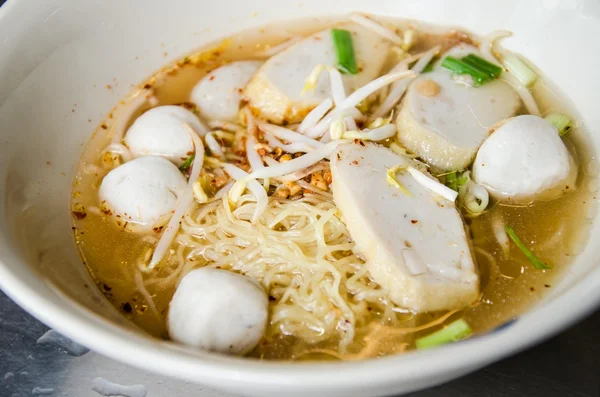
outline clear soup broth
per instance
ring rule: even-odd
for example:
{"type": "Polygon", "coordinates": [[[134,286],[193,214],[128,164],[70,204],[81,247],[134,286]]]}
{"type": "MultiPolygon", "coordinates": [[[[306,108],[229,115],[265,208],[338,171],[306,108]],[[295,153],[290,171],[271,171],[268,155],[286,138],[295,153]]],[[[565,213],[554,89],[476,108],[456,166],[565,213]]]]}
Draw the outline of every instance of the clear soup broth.
{"type": "MultiPolygon", "coordinates": [[[[278,312],[273,312],[285,294],[277,283],[263,284],[269,297],[269,324],[259,344],[248,355],[252,357],[282,360],[352,359],[376,357],[415,349],[414,341],[463,317],[476,334],[488,332],[514,318],[541,299],[559,280],[587,240],[587,232],[596,199],[588,167],[593,156],[584,126],[576,126],[563,138],[567,146],[577,157],[579,172],[575,190],[551,201],[535,201],[528,205],[491,201],[484,214],[474,216],[461,208],[480,275],[480,298],[469,307],[439,312],[415,313],[396,306],[381,296],[365,302],[360,316],[355,315],[352,338],[341,344],[345,336],[338,326],[304,332],[305,328],[316,328],[310,323],[287,323],[274,319],[278,312]],[[515,229],[526,244],[541,260],[552,265],[552,269],[537,270],[512,242],[508,251],[499,244],[494,233],[494,224],[498,219],[515,229]]],[[[210,244],[205,236],[185,234],[182,230],[163,261],[151,271],[144,270],[163,227],[148,233],[129,232],[126,220],[116,219],[99,199],[99,188],[105,175],[123,162],[123,157],[105,150],[119,130],[128,128],[137,117],[153,106],[180,104],[191,109],[190,96],[193,86],[210,72],[222,65],[239,60],[266,60],[269,49],[298,36],[307,36],[339,22],[332,19],[314,19],[283,25],[274,25],[236,35],[171,63],[135,88],[130,98],[144,89],[154,97],[130,115],[127,110],[131,99],[118,104],[93,134],[77,168],[72,193],[73,233],[85,265],[104,294],[125,316],[145,331],[158,338],[169,339],[166,320],[170,301],[182,276],[194,268],[214,265],[214,260],[197,247],[210,244]]],[[[378,19],[400,33],[408,29],[415,29],[417,40],[408,52],[415,55],[440,44],[443,51],[460,42],[477,44],[480,39],[458,29],[449,29],[406,20],[378,19]]],[[[543,116],[556,111],[577,117],[565,98],[542,74],[531,91],[543,116]]],[[[374,291],[381,290],[362,268],[362,259],[354,257],[340,268],[346,280],[361,271],[360,279],[374,291]]],[[[230,160],[244,169],[244,155],[235,144],[224,142],[230,160]]],[[[194,204],[188,215],[193,218],[209,205],[220,206],[221,201],[210,204],[194,204]]],[[[355,305],[356,292],[340,286],[343,298],[355,305]]],[[[284,201],[312,197],[310,188],[303,187],[296,197],[285,197],[284,201]]],[[[337,263],[352,255],[349,249],[335,253],[337,263]]],[[[244,273],[243,269],[225,263],[222,268],[244,273]]],[[[397,62],[391,52],[384,71],[397,62]]],[[[212,169],[204,169],[202,173],[218,179],[212,169]]],[[[334,303],[331,316],[343,316],[334,303]]],[[[318,197],[319,202],[331,200],[328,193],[318,197]]],[[[290,230],[294,225],[284,225],[275,231],[290,230]]],[[[304,180],[310,187],[312,179],[309,174],[304,180]]],[[[272,196],[280,188],[270,186],[272,196]]],[[[244,135],[231,133],[235,140],[244,135]]],[[[389,139],[382,143],[389,146],[389,139]]]]}

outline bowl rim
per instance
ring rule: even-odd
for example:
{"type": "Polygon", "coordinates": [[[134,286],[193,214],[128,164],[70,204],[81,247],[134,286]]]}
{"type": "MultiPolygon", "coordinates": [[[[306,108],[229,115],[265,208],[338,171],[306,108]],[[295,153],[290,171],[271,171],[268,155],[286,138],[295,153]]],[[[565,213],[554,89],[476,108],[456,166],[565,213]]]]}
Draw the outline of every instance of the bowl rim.
{"type": "MultiPolygon", "coordinates": [[[[597,279],[600,275],[600,267],[593,270],[594,277],[587,277],[560,297],[546,303],[533,312],[529,312],[505,329],[434,349],[387,356],[382,358],[357,361],[296,363],[256,360],[207,352],[203,357],[165,346],[171,342],[160,341],[131,330],[121,328],[70,299],[75,305],[70,309],[53,301],[47,300],[32,286],[19,277],[7,266],[3,257],[0,261],[0,288],[14,301],[45,324],[74,340],[99,353],[135,367],[170,376],[217,387],[225,382],[276,387],[289,386],[319,388],[343,387],[347,388],[396,382],[400,379],[420,379],[430,377],[440,373],[477,368],[507,356],[550,337],[587,315],[600,304],[600,290],[597,279]],[[569,303],[574,301],[581,302],[576,306],[569,303]]],[[[11,256],[8,260],[18,261],[17,257],[11,256]]]]}
{"type": "MultiPolygon", "coordinates": [[[[478,368],[547,339],[581,319],[600,305],[600,267],[594,268],[587,276],[557,298],[529,310],[511,326],[502,330],[431,350],[414,352],[360,361],[293,363],[253,360],[248,358],[225,356],[209,352],[198,355],[169,347],[172,343],[155,340],[140,333],[117,326],[74,300],[47,288],[47,294],[55,294],[57,299],[45,299],[44,293],[18,275],[6,262],[16,263],[24,267],[28,267],[13,251],[6,234],[6,228],[0,228],[0,242],[6,245],[5,253],[0,260],[0,287],[11,299],[46,325],[101,354],[138,368],[219,388],[222,384],[254,385],[275,390],[281,387],[292,387],[318,389],[349,389],[397,383],[401,380],[430,378],[440,374],[478,368]]],[[[0,9],[0,23],[26,2],[15,0],[9,0],[0,9]]],[[[36,281],[43,285],[40,277],[36,281]]]]}

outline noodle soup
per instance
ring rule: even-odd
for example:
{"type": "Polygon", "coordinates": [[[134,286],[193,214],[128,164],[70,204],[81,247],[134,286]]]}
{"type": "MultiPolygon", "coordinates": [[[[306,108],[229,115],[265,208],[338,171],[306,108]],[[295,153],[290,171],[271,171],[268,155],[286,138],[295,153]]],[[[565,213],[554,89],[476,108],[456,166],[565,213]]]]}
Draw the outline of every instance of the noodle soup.
{"type": "Polygon", "coordinates": [[[467,33],[413,22],[357,16],[350,19],[312,21],[286,27],[289,34],[281,38],[280,27],[266,27],[250,34],[236,36],[174,62],[137,87],[123,104],[116,107],[91,138],[76,174],[72,196],[73,232],[84,261],[102,292],[127,318],[154,336],[206,349],[278,360],[361,359],[422,348],[459,326],[467,327],[451,340],[489,331],[516,317],[550,289],[585,241],[593,204],[584,167],[592,158],[584,129],[576,127],[573,111],[537,69],[494,44],[494,34],[480,39],[467,33]],[[506,159],[483,155],[495,138],[526,122],[536,116],[545,131],[565,132],[546,152],[564,156],[569,172],[545,173],[543,179],[528,182],[526,172],[511,175],[512,179],[525,178],[516,191],[498,174],[486,170],[506,159]],[[404,209],[414,215],[388,229],[378,219],[396,219],[404,209]],[[447,264],[428,259],[427,245],[449,258],[447,264]],[[449,112],[439,104],[452,100],[470,112],[449,112]],[[468,138],[452,136],[450,124],[456,123],[468,138]],[[228,323],[232,333],[214,334],[228,323]],[[374,196],[386,198],[370,208],[374,196]],[[290,62],[295,58],[306,60],[307,65],[290,62]],[[387,233],[391,241],[376,240],[387,233]],[[479,96],[492,99],[482,105],[479,96]],[[198,274],[197,269],[216,270],[198,274]]]}

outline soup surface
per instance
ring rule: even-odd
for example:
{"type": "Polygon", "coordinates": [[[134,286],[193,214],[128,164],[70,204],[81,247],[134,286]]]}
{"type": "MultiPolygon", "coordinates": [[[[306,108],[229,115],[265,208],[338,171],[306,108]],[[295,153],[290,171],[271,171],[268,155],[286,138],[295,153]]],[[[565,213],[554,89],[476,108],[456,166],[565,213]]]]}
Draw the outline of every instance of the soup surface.
{"type": "MultiPolygon", "coordinates": [[[[480,212],[465,207],[461,191],[456,204],[466,228],[471,251],[478,268],[478,296],[468,305],[430,311],[410,309],[392,300],[389,286],[380,284],[366,264],[371,258],[354,249],[354,236],[345,223],[348,215],[340,212],[327,156],[292,183],[270,178],[256,178],[269,195],[267,207],[258,220],[251,218],[258,205],[249,185],[236,197],[224,189],[236,189],[223,162],[232,164],[247,172],[256,171],[248,162],[247,136],[255,134],[257,155],[270,158],[260,163],[264,168],[306,156],[302,150],[285,150],[297,142],[282,135],[270,140],[267,126],[252,130],[252,122],[284,126],[286,130],[297,131],[303,126],[295,120],[275,120],[260,113],[260,106],[253,107],[253,100],[243,97],[235,122],[208,118],[192,100],[195,84],[220,67],[238,61],[256,60],[267,61],[281,51],[289,51],[311,34],[346,23],[339,19],[316,19],[270,26],[239,34],[173,62],[134,89],[131,95],[111,112],[92,137],[77,169],[72,193],[73,232],[85,265],[106,297],[128,318],[145,331],[159,338],[170,339],[167,319],[170,303],[182,277],[194,269],[207,266],[246,275],[259,283],[268,297],[268,320],[263,336],[247,355],[254,357],[279,360],[350,359],[374,357],[415,349],[415,341],[463,318],[475,334],[487,332],[515,318],[553,288],[587,240],[587,232],[595,202],[594,183],[587,169],[593,156],[584,126],[577,125],[577,115],[557,89],[536,68],[537,80],[530,90],[542,116],[557,113],[569,115],[576,125],[561,139],[575,160],[578,173],[576,183],[552,200],[507,201],[493,196],[480,212]],[[137,118],[151,108],[174,104],[201,115],[219,149],[204,136],[205,155],[199,179],[205,198],[194,192],[195,199],[186,210],[175,237],[156,266],[150,264],[158,243],[167,228],[168,216],[148,231],[139,231],[105,202],[98,191],[108,173],[130,160],[132,147],[121,139],[137,118]],[[506,225],[515,230],[525,246],[552,269],[536,269],[527,255],[505,235],[506,225]]],[[[437,48],[432,63],[443,59],[454,46],[463,44],[477,47],[484,40],[457,29],[430,26],[416,21],[371,18],[402,39],[401,43],[386,43],[385,56],[375,77],[384,75],[401,61],[437,48]]],[[[363,132],[374,119],[369,119],[393,89],[386,86],[356,104],[362,115],[354,122],[363,132]]],[[[395,134],[375,142],[386,148],[407,148],[395,134]]],[[[448,185],[451,172],[432,165],[427,172],[448,185]]],[[[380,124],[394,125],[402,102],[383,115],[380,124]]],[[[175,162],[186,179],[193,172],[193,160],[179,159],[175,162]]],[[[530,113],[521,101],[515,115],[530,113]]],[[[477,87],[467,80],[468,90],[482,90],[488,83],[477,87]]],[[[351,145],[364,137],[347,135],[351,145]]],[[[369,69],[358,60],[359,74],[369,69]]],[[[300,83],[300,88],[311,78],[306,74],[300,83]]],[[[407,156],[428,162],[423,155],[407,156]]],[[[359,87],[346,88],[348,96],[359,87]]],[[[354,36],[355,49],[361,45],[354,36]]]]}

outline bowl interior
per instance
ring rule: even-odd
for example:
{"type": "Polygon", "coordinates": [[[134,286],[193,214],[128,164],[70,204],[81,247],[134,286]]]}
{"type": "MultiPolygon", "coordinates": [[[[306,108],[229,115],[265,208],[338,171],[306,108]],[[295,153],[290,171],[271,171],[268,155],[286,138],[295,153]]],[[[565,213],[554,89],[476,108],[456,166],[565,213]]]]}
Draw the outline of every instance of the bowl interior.
{"type": "MultiPolygon", "coordinates": [[[[125,2],[81,2],[74,0],[51,0],[38,4],[28,0],[10,0],[0,11],[0,185],[0,216],[3,226],[0,232],[0,285],[12,298],[47,324],[100,352],[138,366],[233,391],[254,395],[277,395],[282,386],[294,387],[292,395],[304,395],[308,391],[347,396],[371,395],[412,390],[445,381],[550,335],[586,314],[600,301],[598,259],[600,255],[600,226],[595,222],[587,245],[552,293],[507,331],[434,351],[384,359],[358,364],[316,364],[297,366],[259,362],[189,351],[147,337],[119,315],[94,286],[75,249],[70,228],[68,206],[74,168],[93,129],[131,88],[169,61],[224,36],[275,21],[341,13],[357,10],[448,25],[460,25],[478,34],[501,28],[512,30],[516,38],[505,41],[508,48],[524,54],[544,72],[574,104],[590,133],[592,146],[600,149],[600,137],[592,133],[600,126],[600,114],[595,110],[600,80],[592,78],[600,68],[600,53],[594,50],[596,37],[600,36],[600,8],[594,0],[519,2],[515,0],[491,3],[474,0],[440,1],[381,0],[372,2],[345,0],[342,7],[332,2],[310,0],[286,2],[221,0],[218,4],[186,0],[173,3],[156,0],[132,0],[125,2]]],[[[599,171],[597,160],[585,167],[591,174],[599,171]]]]}

